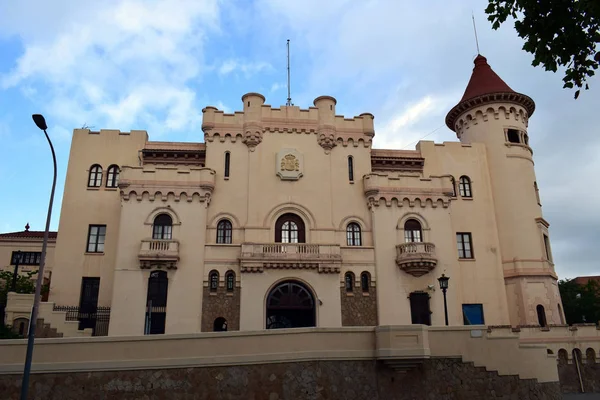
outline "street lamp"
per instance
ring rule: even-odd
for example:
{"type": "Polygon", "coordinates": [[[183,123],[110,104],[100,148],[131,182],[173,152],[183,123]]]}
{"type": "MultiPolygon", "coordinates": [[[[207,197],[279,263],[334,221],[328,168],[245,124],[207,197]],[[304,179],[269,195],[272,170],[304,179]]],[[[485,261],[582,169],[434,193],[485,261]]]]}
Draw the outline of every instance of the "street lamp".
{"type": "Polygon", "coordinates": [[[12,292],[16,292],[16,285],[19,265],[21,261],[21,251],[19,250],[20,251],[16,251],[14,260],[15,266],[13,274],[11,289],[12,292]]]}
{"type": "Polygon", "coordinates": [[[446,292],[448,288],[448,285],[449,277],[446,277],[443,273],[442,276],[438,278],[439,286],[443,293],[444,301],[445,322],[446,326],[448,326],[449,325],[448,320],[448,314],[447,305],[446,292]]]}
{"type": "Polygon", "coordinates": [[[30,319],[28,334],[27,350],[21,389],[21,400],[27,400],[29,381],[35,336],[37,318],[44,273],[44,269],[51,217],[57,174],[57,168],[55,152],[51,141],[46,131],[47,125],[44,117],[40,114],[34,114],[32,117],[34,122],[39,129],[43,130],[51,150],[54,170],[52,187],[50,197],[42,248],[34,298],[30,319]]]}

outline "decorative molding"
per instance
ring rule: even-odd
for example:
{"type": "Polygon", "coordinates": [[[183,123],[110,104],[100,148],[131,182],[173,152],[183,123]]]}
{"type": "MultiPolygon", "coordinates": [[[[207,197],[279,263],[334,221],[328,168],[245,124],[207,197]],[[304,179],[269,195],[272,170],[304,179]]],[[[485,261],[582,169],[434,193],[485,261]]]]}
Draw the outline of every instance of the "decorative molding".
{"type": "Polygon", "coordinates": [[[525,109],[521,107],[498,105],[489,105],[484,111],[483,107],[474,108],[463,114],[459,120],[455,122],[455,128],[453,129],[456,133],[458,138],[462,137],[462,133],[473,125],[477,125],[481,122],[487,122],[491,116],[494,120],[499,120],[503,118],[508,121],[521,121],[526,129],[528,125],[528,115],[525,109]]]}

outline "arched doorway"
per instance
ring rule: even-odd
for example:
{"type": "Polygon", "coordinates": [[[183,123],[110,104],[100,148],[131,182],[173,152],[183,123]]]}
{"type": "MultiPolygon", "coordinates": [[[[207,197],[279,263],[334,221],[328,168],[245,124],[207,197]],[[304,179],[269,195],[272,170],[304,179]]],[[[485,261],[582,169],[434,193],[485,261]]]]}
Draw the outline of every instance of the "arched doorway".
{"type": "Polygon", "coordinates": [[[213,331],[216,332],[227,331],[227,323],[226,319],[222,317],[217,317],[219,318],[216,318],[213,324],[213,331]]]}
{"type": "Polygon", "coordinates": [[[284,281],[272,289],[267,298],[266,311],[266,329],[272,329],[287,328],[312,327],[316,326],[315,307],[314,297],[310,290],[303,284],[297,281],[284,281]]]}
{"type": "Polygon", "coordinates": [[[280,243],[305,243],[305,225],[303,220],[298,215],[291,213],[286,213],[278,218],[275,225],[275,242],[280,243]]]}
{"type": "Polygon", "coordinates": [[[168,279],[167,272],[163,271],[152,271],[149,277],[146,308],[145,325],[144,334],[165,334],[166,310],[167,301],[168,279]]]}

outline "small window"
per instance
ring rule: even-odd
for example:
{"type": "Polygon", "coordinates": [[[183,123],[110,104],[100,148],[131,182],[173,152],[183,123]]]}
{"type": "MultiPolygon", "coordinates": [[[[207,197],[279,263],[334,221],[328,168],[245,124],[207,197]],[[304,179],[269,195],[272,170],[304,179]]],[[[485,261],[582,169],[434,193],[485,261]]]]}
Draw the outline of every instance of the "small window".
{"type": "Polygon", "coordinates": [[[230,175],[230,152],[225,152],[225,158],[224,173],[224,177],[228,178],[230,175]]]}
{"type": "Polygon", "coordinates": [[[558,354],[558,364],[561,365],[566,365],[568,362],[568,355],[567,350],[563,349],[559,349],[558,354]]]}
{"type": "Polygon", "coordinates": [[[354,274],[351,272],[347,272],[345,275],[345,290],[350,293],[353,292],[354,282],[354,274]]]}
{"type": "Polygon", "coordinates": [[[120,172],[119,167],[116,165],[111,165],[107,170],[107,178],[106,187],[111,188],[116,188],[118,185],[119,174],[120,172]]]}
{"type": "Polygon", "coordinates": [[[452,191],[452,197],[456,197],[456,182],[454,177],[451,177],[452,191]]]}
{"type": "Polygon", "coordinates": [[[550,247],[549,237],[545,234],[543,234],[544,245],[545,251],[546,256],[548,261],[552,262],[551,252],[550,247]]]}
{"type": "Polygon", "coordinates": [[[528,144],[528,136],[525,132],[523,136],[524,140],[524,142],[527,146],[528,144]]]}
{"type": "Polygon", "coordinates": [[[228,292],[232,292],[234,291],[235,283],[235,273],[232,271],[228,271],[226,274],[226,288],[228,292]]]}
{"type": "Polygon", "coordinates": [[[538,318],[538,322],[541,327],[545,327],[547,326],[547,322],[546,317],[545,310],[543,306],[544,305],[538,304],[536,308],[538,318]]]}
{"type": "Polygon", "coordinates": [[[361,229],[360,227],[357,223],[353,222],[347,225],[347,245],[350,246],[360,246],[362,245],[361,240],[361,229]]]}
{"type": "Polygon", "coordinates": [[[534,188],[537,202],[541,207],[541,202],[539,194],[539,189],[537,183],[538,182],[534,182],[534,188]]]}
{"type": "Polygon", "coordinates": [[[353,162],[353,158],[352,156],[348,156],[348,167],[349,181],[352,182],[354,181],[354,171],[353,162]]]}
{"type": "Polygon", "coordinates": [[[596,354],[594,349],[592,348],[587,348],[586,353],[586,363],[590,364],[594,364],[596,360],[596,354]]]}
{"type": "Polygon", "coordinates": [[[461,176],[459,180],[459,192],[461,196],[461,197],[470,198],[472,197],[471,184],[470,178],[466,176],[461,176]]]}
{"type": "Polygon", "coordinates": [[[222,317],[219,317],[215,319],[213,325],[213,330],[214,332],[218,332],[227,331],[227,323],[226,319],[222,317]]]}
{"type": "Polygon", "coordinates": [[[514,129],[508,129],[507,132],[507,137],[509,142],[512,143],[520,143],[520,134],[518,130],[514,129]]]}
{"type": "Polygon", "coordinates": [[[415,219],[409,219],[405,222],[404,227],[405,241],[406,243],[415,242],[422,242],[422,230],[420,222],[415,219]]]}
{"type": "Polygon", "coordinates": [[[214,270],[210,272],[209,277],[209,284],[210,292],[216,292],[218,288],[219,280],[219,275],[218,271],[214,270]]]}
{"type": "Polygon", "coordinates": [[[558,303],[558,311],[559,317],[561,324],[565,324],[563,313],[561,307],[560,303],[559,305],[558,303]]]}
{"type": "Polygon", "coordinates": [[[172,219],[170,215],[162,213],[155,217],[153,225],[153,239],[162,240],[172,240],[172,219]]]}
{"type": "Polygon", "coordinates": [[[89,172],[88,187],[100,187],[102,183],[102,175],[103,171],[101,166],[97,164],[95,164],[90,168],[89,172]]]}
{"type": "Polygon", "coordinates": [[[485,324],[484,319],[483,308],[483,304],[462,304],[463,318],[463,325],[481,325],[485,324]]]}
{"type": "Polygon", "coordinates": [[[367,293],[369,292],[370,282],[370,275],[369,273],[365,271],[366,272],[362,272],[361,277],[361,288],[363,293],[367,293]]]}
{"type": "Polygon", "coordinates": [[[472,240],[471,233],[457,233],[457,244],[458,254],[460,259],[473,259],[474,257],[472,246],[472,240]]]}
{"type": "Polygon", "coordinates": [[[87,251],[89,253],[103,253],[104,249],[106,230],[106,225],[90,225],[88,230],[87,251]]]}
{"type": "Polygon", "coordinates": [[[33,266],[40,265],[41,257],[41,252],[33,252],[13,251],[11,258],[11,265],[17,265],[15,264],[24,265],[31,265],[33,266]]]}
{"type": "Polygon", "coordinates": [[[218,222],[217,229],[217,244],[232,244],[232,225],[230,221],[226,219],[224,219],[218,222]]]}

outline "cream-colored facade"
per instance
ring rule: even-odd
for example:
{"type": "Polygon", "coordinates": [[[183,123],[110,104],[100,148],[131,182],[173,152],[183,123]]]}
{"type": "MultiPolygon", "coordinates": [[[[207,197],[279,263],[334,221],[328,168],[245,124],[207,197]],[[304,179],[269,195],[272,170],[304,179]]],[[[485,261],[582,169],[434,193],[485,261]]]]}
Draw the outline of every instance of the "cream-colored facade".
{"type": "Polygon", "coordinates": [[[223,328],[247,331],[275,327],[426,324],[444,325],[444,298],[437,279],[443,275],[450,277],[447,298],[449,324],[525,325],[565,323],[548,237],[548,224],[543,218],[526,128],[534,107],[532,99],[511,90],[491,69],[480,55],[463,99],[449,112],[446,121],[460,141],[439,143],[421,141],[412,151],[373,149],[374,117],[368,112],[352,118],[337,115],[335,98],[319,96],[307,110],[294,106],[270,107],[261,94],[249,93],[242,97],[243,109],[230,115],[211,106],[203,108],[204,143],[150,142],[146,131],[74,130],[69,160],[49,300],[61,306],[92,304],[111,307],[109,335],[141,335],[145,333],[190,333],[223,328]]]}
{"type": "MultiPolygon", "coordinates": [[[[14,272],[17,262],[17,258],[20,256],[17,270],[20,275],[38,271],[41,255],[44,231],[31,231],[28,222],[23,231],[4,233],[0,233],[0,271],[5,271],[14,272]],[[18,252],[20,253],[17,257],[18,252]]],[[[47,254],[44,272],[45,277],[49,280],[51,276],[53,267],[55,244],[56,246],[57,232],[49,232],[49,237],[47,247],[47,254]]]]}

